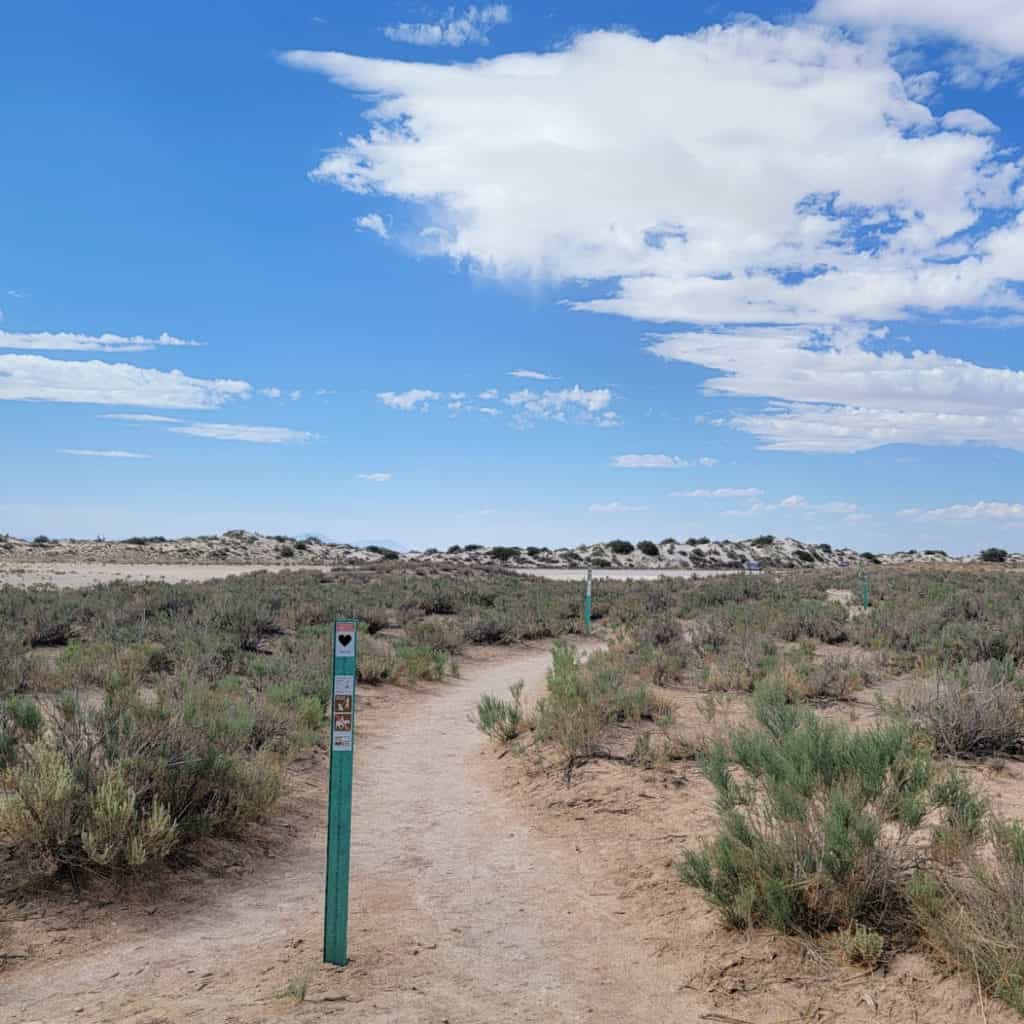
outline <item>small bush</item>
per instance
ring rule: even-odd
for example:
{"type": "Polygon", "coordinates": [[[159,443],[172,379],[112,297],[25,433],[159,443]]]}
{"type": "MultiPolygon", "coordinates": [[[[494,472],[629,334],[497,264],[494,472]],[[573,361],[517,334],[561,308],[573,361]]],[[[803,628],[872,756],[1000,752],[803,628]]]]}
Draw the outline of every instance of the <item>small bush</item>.
{"type": "Polygon", "coordinates": [[[634,545],[628,541],[620,539],[609,541],[606,548],[614,554],[621,555],[630,554],[634,549],[634,545]]]}
{"type": "Polygon", "coordinates": [[[518,736],[523,726],[522,692],[524,687],[523,681],[519,681],[510,688],[512,699],[506,701],[486,693],[478,702],[477,711],[477,722],[478,728],[493,739],[500,742],[510,742],[518,736]]]}
{"type": "Polygon", "coordinates": [[[992,563],[1002,563],[1007,561],[1008,557],[1008,552],[1000,548],[991,547],[981,551],[979,555],[979,560],[983,562],[992,563]]]}
{"type": "Polygon", "coordinates": [[[277,553],[281,558],[292,558],[295,554],[295,548],[288,544],[283,544],[278,548],[277,553]]]}
{"type": "Polygon", "coordinates": [[[639,551],[643,554],[650,557],[657,557],[661,554],[658,545],[649,540],[641,540],[636,546],[639,551]]]}
{"type": "Polygon", "coordinates": [[[977,844],[950,863],[939,857],[933,869],[916,875],[908,887],[909,898],[926,941],[939,956],[977,978],[980,985],[1024,1015],[1024,827],[1021,823],[993,820],[988,827],[988,844],[977,844]]]}
{"type": "Polygon", "coordinates": [[[47,545],[47,544],[51,543],[51,539],[46,535],[41,534],[33,538],[32,544],[39,546],[47,545]]]}
{"type": "Polygon", "coordinates": [[[752,546],[759,547],[765,547],[774,544],[775,540],[774,535],[764,534],[766,535],[760,535],[754,538],[751,542],[752,546]]]}
{"type": "Polygon", "coordinates": [[[517,547],[501,546],[497,546],[490,549],[490,556],[498,561],[505,562],[517,557],[521,554],[521,550],[517,547]]]}
{"type": "Polygon", "coordinates": [[[462,552],[462,546],[455,544],[450,546],[447,550],[447,554],[457,554],[462,552]]]}
{"type": "Polygon", "coordinates": [[[400,556],[399,552],[381,545],[368,545],[366,549],[367,550],[378,555],[384,560],[398,560],[400,556]]]}
{"type": "Polygon", "coordinates": [[[410,681],[427,680],[440,680],[449,669],[450,659],[446,653],[427,644],[398,641],[394,646],[394,652],[402,675],[410,681]]]}
{"type": "Polygon", "coordinates": [[[787,703],[785,691],[779,686],[761,686],[755,693],[754,710],[760,729],[740,729],[710,750],[701,767],[717,791],[720,831],[715,841],[685,855],[679,869],[684,880],[700,889],[733,928],[767,924],[782,931],[817,934],[861,925],[891,935],[906,924],[903,884],[919,856],[911,839],[931,809],[942,802],[942,794],[931,791],[932,767],[927,752],[915,745],[910,728],[894,723],[858,732],[840,723],[821,720],[810,711],[787,703]],[[738,776],[729,771],[733,762],[741,770],[738,776]]]}
{"type": "Polygon", "coordinates": [[[563,642],[557,642],[553,651],[552,667],[548,670],[546,695],[537,702],[537,735],[540,740],[554,743],[560,750],[568,782],[575,767],[601,751],[604,732],[611,723],[627,719],[636,720],[651,714],[652,704],[644,685],[627,685],[614,655],[604,652],[595,653],[585,664],[573,649],[563,642]]]}
{"type": "Polygon", "coordinates": [[[981,756],[1019,751],[1024,741],[1024,713],[1020,687],[1015,679],[1012,665],[1001,663],[978,663],[962,669],[954,675],[943,674],[931,686],[921,687],[904,700],[902,708],[931,738],[938,753],[949,756],[981,756]]]}

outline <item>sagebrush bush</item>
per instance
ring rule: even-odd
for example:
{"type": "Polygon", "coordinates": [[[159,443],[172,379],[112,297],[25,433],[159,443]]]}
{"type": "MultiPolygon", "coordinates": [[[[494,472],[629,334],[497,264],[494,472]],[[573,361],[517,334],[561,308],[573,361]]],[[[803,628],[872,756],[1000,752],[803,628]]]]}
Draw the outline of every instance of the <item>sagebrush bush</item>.
{"type": "Polygon", "coordinates": [[[941,856],[934,859],[931,867],[916,874],[908,888],[909,898],[925,939],[937,955],[974,976],[984,988],[1024,1015],[1024,824],[995,820],[989,823],[987,843],[971,845],[952,860],[941,856]]]}
{"type": "Polygon", "coordinates": [[[767,924],[782,931],[817,934],[862,926],[890,935],[905,928],[907,917],[904,884],[919,856],[913,838],[931,810],[946,805],[945,828],[952,830],[958,822],[957,813],[968,799],[970,790],[941,791],[932,788],[933,770],[929,752],[916,743],[911,728],[896,722],[857,732],[843,724],[820,719],[811,711],[789,703],[783,687],[764,685],[755,692],[754,709],[759,727],[740,729],[710,749],[701,766],[717,793],[720,828],[715,840],[685,854],[679,866],[682,879],[700,889],[732,927],[767,924]]]}
{"type": "Polygon", "coordinates": [[[1024,745],[1024,706],[1021,687],[1013,662],[981,662],[965,666],[954,672],[942,672],[931,685],[920,685],[904,697],[897,709],[903,711],[930,736],[938,753],[951,756],[981,756],[1019,751],[1024,745]]]}
{"type": "Polygon", "coordinates": [[[627,719],[635,720],[652,715],[655,706],[644,684],[629,682],[615,652],[597,652],[584,662],[577,652],[563,642],[555,642],[545,695],[536,703],[536,730],[539,741],[555,743],[559,752],[568,779],[574,768],[603,749],[602,740],[609,724],[627,719]]]}
{"type": "Polygon", "coordinates": [[[524,715],[522,702],[523,682],[519,681],[510,688],[511,700],[505,700],[489,694],[483,695],[477,705],[476,720],[479,729],[494,740],[507,743],[516,738],[521,731],[524,723],[524,715]]]}

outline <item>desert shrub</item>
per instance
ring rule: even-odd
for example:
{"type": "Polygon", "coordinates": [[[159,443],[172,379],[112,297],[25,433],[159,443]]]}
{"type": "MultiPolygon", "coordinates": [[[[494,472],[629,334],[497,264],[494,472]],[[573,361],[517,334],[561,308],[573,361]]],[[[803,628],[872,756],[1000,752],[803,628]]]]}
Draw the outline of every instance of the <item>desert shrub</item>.
{"type": "Polygon", "coordinates": [[[127,870],[167,856],[179,843],[215,832],[232,831],[265,814],[280,790],[277,768],[254,744],[255,717],[246,694],[208,687],[162,690],[155,701],[145,700],[125,686],[112,685],[100,707],[88,708],[68,693],[55,704],[46,727],[17,741],[0,776],[0,840],[37,865],[74,875],[85,869],[127,870]]]}
{"type": "Polygon", "coordinates": [[[873,553],[866,551],[860,554],[860,558],[873,564],[881,564],[881,560],[873,553]]]}
{"type": "Polygon", "coordinates": [[[507,623],[495,614],[482,614],[468,620],[464,625],[464,635],[467,642],[475,644],[501,644],[511,642],[512,638],[509,632],[507,623]]]}
{"type": "Polygon", "coordinates": [[[674,537],[669,536],[661,540],[660,545],[674,545],[678,543],[674,537]]]}
{"type": "Polygon", "coordinates": [[[459,544],[455,544],[448,547],[447,552],[449,554],[457,554],[462,552],[462,548],[459,544]]]}
{"type": "Polygon", "coordinates": [[[658,545],[649,540],[641,540],[636,546],[639,551],[643,554],[650,557],[658,557],[660,553],[658,545]]]}
{"type": "Polygon", "coordinates": [[[384,546],[374,544],[367,546],[366,550],[375,553],[385,560],[398,560],[400,556],[399,552],[384,546]]]}
{"type": "Polygon", "coordinates": [[[628,719],[634,721],[651,714],[653,703],[644,684],[628,684],[614,653],[596,652],[585,663],[574,650],[563,642],[557,642],[553,650],[552,665],[548,672],[546,694],[537,702],[536,727],[538,740],[555,744],[559,750],[568,780],[576,766],[603,750],[601,741],[608,726],[614,722],[628,719]]]}
{"type": "Polygon", "coordinates": [[[757,547],[763,547],[772,545],[775,541],[774,535],[766,534],[764,535],[760,535],[751,540],[751,545],[757,547]]]}
{"type": "Polygon", "coordinates": [[[504,700],[489,694],[483,695],[477,705],[476,720],[479,729],[496,741],[507,743],[516,738],[522,729],[524,716],[522,702],[523,681],[519,681],[510,688],[511,700],[504,700]]]}
{"type": "Polygon", "coordinates": [[[872,674],[864,664],[845,657],[828,657],[818,660],[813,659],[808,663],[805,671],[798,671],[787,689],[792,696],[810,699],[844,700],[872,682],[872,674]]]}
{"type": "Polygon", "coordinates": [[[490,556],[496,560],[502,562],[506,562],[521,555],[521,551],[518,547],[502,546],[497,546],[490,549],[490,556]]]}
{"type": "Polygon", "coordinates": [[[278,556],[284,558],[291,558],[295,556],[295,548],[289,544],[281,544],[277,550],[278,556]]]}
{"type": "Polygon", "coordinates": [[[862,926],[890,935],[906,926],[904,884],[919,856],[912,839],[929,812],[944,800],[932,787],[932,762],[909,728],[896,722],[856,732],[844,724],[822,720],[809,710],[789,703],[781,686],[762,686],[755,692],[754,709],[759,728],[740,729],[708,751],[701,767],[716,789],[720,830],[715,840],[685,855],[678,868],[684,881],[700,889],[731,927],[766,924],[785,932],[822,933],[862,926]]]}
{"type": "Polygon", "coordinates": [[[859,924],[840,935],[840,947],[847,961],[851,964],[858,966],[864,966],[872,970],[878,966],[882,959],[885,949],[885,938],[877,932],[859,924]]]}
{"type": "Polygon", "coordinates": [[[631,553],[634,549],[634,545],[628,541],[620,539],[616,539],[608,542],[607,546],[608,550],[614,554],[621,555],[625,555],[631,553]]]}
{"type": "Polygon", "coordinates": [[[398,663],[391,644],[370,635],[360,637],[358,652],[357,670],[360,683],[375,684],[393,680],[398,672],[398,663]]]}
{"type": "Polygon", "coordinates": [[[1008,558],[1008,553],[1005,549],[990,547],[981,551],[979,555],[979,560],[983,562],[994,563],[1004,563],[1008,558]]]}
{"type": "Polygon", "coordinates": [[[464,628],[461,622],[446,616],[420,619],[409,624],[405,629],[406,636],[412,643],[423,645],[450,655],[456,654],[461,650],[465,640],[464,628]]]}
{"type": "Polygon", "coordinates": [[[930,736],[938,753],[950,756],[981,756],[1019,751],[1024,741],[1024,709],[1020,685],[1016,679],[1012,663],[977,663],[961,668],[958,672],[941,674],[932,684],[919,687],[904,698],[897,707],[930,736]]]}
{"type": "Polygon", "coordinates": [[[951,862],[937,857],[931,868],[916,875],[907,889],[925,940],[941,958],[977,977],[979,984],[1024,1015],[1024,827],[1021,823],[991,820],[988,827],[988,843],[973,845],[951,862]]]}
{"type": "Polygon", "coordinates": [[[440,680],[450,668],[450,659],[447,653],[424,643],[414,643],[406,641],[397,641],[393,647],[401,675],[410,681],[425,680],[440,680]]]}
{"type": "Polygon", "coordinates": [[[47,544],[51,543],[51,539],[46,535],[41,534],[33,538],[32,544],[39,546],[47,545],[47,544]]]}
{"type": "Polygon", "coordinates": [[[689,537],[686,542],[688,546],[696,546],[705,545],[710,543],[710,538],[706,536],[699,537],[689,537]]]}

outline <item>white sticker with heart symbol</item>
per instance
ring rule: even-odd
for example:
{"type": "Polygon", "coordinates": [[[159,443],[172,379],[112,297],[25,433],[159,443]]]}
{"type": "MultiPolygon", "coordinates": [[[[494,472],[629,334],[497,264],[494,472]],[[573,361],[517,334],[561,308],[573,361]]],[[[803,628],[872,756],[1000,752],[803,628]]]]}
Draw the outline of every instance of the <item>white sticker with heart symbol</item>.
{"type": "Polygon", "coordinates": [[[355,651],[355,623],[339,623],[336,624],[336,641],[335,654],[340,657],[353,656],[355,651]]]}

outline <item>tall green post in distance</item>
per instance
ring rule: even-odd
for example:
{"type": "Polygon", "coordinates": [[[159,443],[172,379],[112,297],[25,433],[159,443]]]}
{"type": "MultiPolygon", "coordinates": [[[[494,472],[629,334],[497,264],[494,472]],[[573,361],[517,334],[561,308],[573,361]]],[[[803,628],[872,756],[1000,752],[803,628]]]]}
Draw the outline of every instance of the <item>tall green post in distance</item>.
{"type": "Polygon", "coordinates": [[[357,622],[346,620],[335,622],[332,639],[333,665],[330,714],[331,722],[328,822],[323,962],[343,966],[348,962],[347,945],[352,801],[354,718],[357,647],[357,622]]]}
{"type": "Polygon", "coordinates": [[[864,609],[868,609],[870,602],[870,590],[869,581],[866,572],[862,572],[862,605],[864,609]]]}
{"type": "Polygon", "coordinates": [[[586,635],[590,635],[591,629],[592,593],[592,568],[588,567],[586,577],[585,599],[584,606],[585,630],[586,635]]]}

